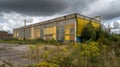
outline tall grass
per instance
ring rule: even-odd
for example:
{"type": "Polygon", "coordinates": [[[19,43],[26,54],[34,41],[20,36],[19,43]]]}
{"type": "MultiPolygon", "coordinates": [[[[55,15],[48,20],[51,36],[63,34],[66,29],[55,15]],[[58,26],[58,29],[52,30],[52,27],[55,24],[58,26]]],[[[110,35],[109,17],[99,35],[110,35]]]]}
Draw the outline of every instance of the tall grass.
{"type": "MultiPolygon", "coordinates": [[[[73,45],[61,47],[62,46],[56,46],[53,48],[51,50],[49,46],[47,49],[45,48],[42,49],[38,48],[38,46],[34,48],[32,46],[31,51],[31,56],[30,58],[35,60],[39,63],[35,65],[37,66],[35,67],[40,66],[38,67],[42,66],[45,67],[45,66],[49,67],[53,66],[51,67],[120,67],[120,58],[116,53],[116,52],[115,48],[103,44],[98,42],[91,41],[83,44],[81,44],[73,45]]],[[[41,45],[40,47],[42,47],[41,45]]]]}

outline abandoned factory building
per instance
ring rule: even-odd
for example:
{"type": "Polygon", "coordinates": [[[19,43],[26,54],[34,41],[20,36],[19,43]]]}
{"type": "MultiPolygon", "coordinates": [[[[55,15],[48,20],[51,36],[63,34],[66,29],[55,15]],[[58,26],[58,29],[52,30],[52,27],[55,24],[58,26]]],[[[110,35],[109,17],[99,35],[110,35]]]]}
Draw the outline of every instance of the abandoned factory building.
{"type": "Polygon", "coordinates": [[[69,42],[71,41],[75,42],[80,41],[81,37],[81,33],[86,24],[90,22],[91,20],[91,24],[92,23],[94,27],[99,28],[100,28],[100,19],[99,19],[100,17],[91,18],[83,15],[77,14],[79,13],[76,13],[72,14],[60,17],[46,21],[41,22],[34,24],[29,25],[17,28],[13,30],[14,36],[13,34],[14,38],[21,39],[38,39],[51,40],[53,39],[57,41],[69,42]]]}

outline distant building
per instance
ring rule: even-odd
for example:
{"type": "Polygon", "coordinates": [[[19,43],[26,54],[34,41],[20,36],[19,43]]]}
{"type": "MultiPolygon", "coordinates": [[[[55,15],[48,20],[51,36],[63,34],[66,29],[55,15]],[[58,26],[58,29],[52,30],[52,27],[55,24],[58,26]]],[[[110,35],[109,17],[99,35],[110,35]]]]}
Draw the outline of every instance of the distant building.
{"type": "Polygon", "coordinates": [[[13,34],[8,34],[8,32],[4,31],[0,31],[0,39],[6,39],[14,37],[13,36],[13,34]]]}
{"type": "Polygon", "coordinates": [[[6,31],[0,31],[0,39],[4,39],[8,37],[6,36],[8,36],[6,31]]]}
{"type": "Polygon", "coordinates": [[[120,28],[116,29],[111,29],[110,33],[111,31],[111,34],[115,33],[113,34],[120,34],[120,28]]]}
{"type": "Polygon", "coordinates": [[[72,14],[60,17],[50,20],[42,22],[41,22],[34,24],[21,27],[17,28],[13,30],[14,36],[13,34],[14,38],[22,39],[26,38],[24,39],[40,39],[49,40],[53,39],[57,41],[68,42],[77,42],[81,40],[81,33],[85,25],[91,21],[91,23],[92,23],[94,27],[99,28],[100,28],[100,20],[96,20],[100,18],[101,17],[96,18],[98,17],[92,18],[81,15],[77,13],[74,14],[72,14]]]}
{"type": "Polygon", "coordinates": [[[13,38],[13,34],[8,34],[8,38],[13,38]]]}

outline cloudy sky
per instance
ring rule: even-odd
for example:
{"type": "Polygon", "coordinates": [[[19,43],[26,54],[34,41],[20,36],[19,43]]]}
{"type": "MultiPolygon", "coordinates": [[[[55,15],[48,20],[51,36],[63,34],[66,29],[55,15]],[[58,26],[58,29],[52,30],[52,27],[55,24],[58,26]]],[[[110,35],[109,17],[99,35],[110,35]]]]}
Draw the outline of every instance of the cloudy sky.
{"type": "Polygon", "coordinates": [[[12,33],[12,29],[15,28],[25,25],[24,24],[23,22],[26,17],[27,23],[28,24],[30,24],[54,18],[60,16],[73,13],[78,13],[88,16],[92,17],[96,16],[100,16],[102,17],[102,21],[104,24],[104,21],[111,20],[109,19],[115,18],[120,16],[120,0],[0,0],[0,30],[4,30],[12,33]]]}

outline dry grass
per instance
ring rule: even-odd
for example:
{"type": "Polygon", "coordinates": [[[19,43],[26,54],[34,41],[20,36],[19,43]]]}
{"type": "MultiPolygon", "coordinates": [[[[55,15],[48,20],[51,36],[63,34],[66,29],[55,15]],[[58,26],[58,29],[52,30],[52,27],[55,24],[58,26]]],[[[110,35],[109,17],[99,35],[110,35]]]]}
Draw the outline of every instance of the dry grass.
{"type": "MultiPolygon", "coordinates": [[[[120,67],[120,57],[117,56],[114,50],[115,49],[109,49],[111,48],[106,46],[106,48],[104,44],[103,46],[97,45],[99,46],[91,45],[96,43],[92,42],[91,41],[90,50],[92,46],[93,47],[95,48],[92,49],[92,53],[93,55],[85,54],[86,55],[81,54],[82,50],[84,52],[84,49],[83,48],[85,48],[85,50],[88,50],[89,48],[83,46],[83,47],[81,50],[81,44],[77,45],[68,45],[70,46],[66,45],[57,46],[55,45],[33,45],[29,47],[30,49],[27,55],[25,56],[28,58],[37,61],[35,62],[41,65],[42,62],[53,64],[55,64],[61,67],[120,67]],[[96,49],[94,50],[99,49],[97,52],[93,50],[96,49]],[[94,53],[99,55],[96,56],[96,54],[95,56],[94,53]]],[[[90,44],[85,45],[87,46],[90,44]]]]}

